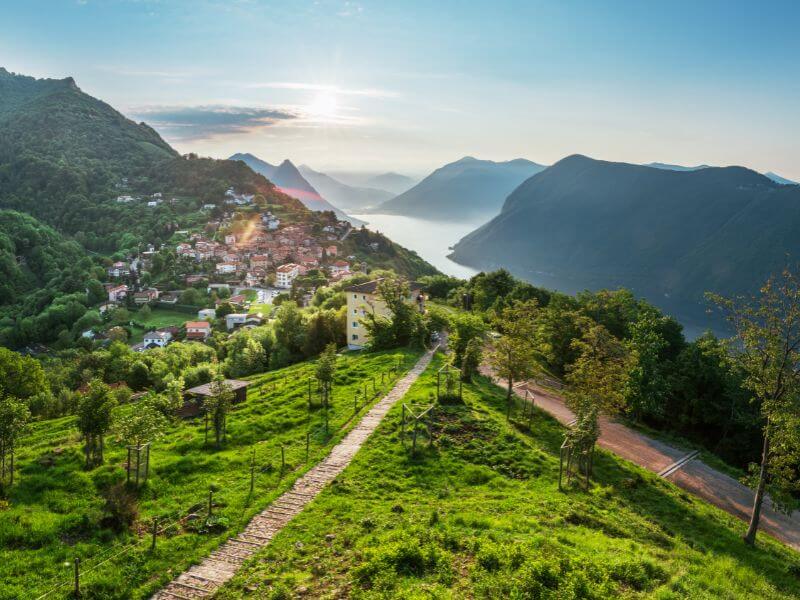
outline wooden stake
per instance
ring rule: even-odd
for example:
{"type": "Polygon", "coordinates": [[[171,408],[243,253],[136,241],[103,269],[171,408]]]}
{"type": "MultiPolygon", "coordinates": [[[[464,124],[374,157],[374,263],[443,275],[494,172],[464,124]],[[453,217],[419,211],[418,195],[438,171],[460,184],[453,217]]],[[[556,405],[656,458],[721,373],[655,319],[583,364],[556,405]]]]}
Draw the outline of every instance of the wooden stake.
{"type": "Polygon", "coordinates": [[[154,517],[153,521],[152,534],[151,551],[154,551],[156,548],[157,532],[158,522],[158,518],[154,517]]]}
{"type": "Polygon", "coordinates": [[[75,597],[81,597],[80,586],[80,558],[76,557],[74,561],[74,593],[75,597]]]}

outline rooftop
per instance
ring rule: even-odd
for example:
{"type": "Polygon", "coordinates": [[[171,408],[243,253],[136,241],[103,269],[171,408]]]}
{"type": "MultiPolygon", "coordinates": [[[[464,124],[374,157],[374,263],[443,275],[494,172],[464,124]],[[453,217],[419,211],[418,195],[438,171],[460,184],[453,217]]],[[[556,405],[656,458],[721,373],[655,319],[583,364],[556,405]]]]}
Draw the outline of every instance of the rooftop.
{"type": "MultiPolygon", "coordinates": [[[[376,292],[379,284],[384,278],[380,278],[367,282],[344,287],[344,291],[350,292],[367,293],[372,294],[376,292]]],[[[423,284],[411,280],[408,284],[411,291],[415,291],[423,289],[423,284]]]]}
{"type": "MultiPolygon", "coordinates": [[[[212,383],[208,383],[185,390],[186,394],[205,396],[209,396],[213,395],[211,388],[212,383]]],[[[243,380],[225,379],[224,382],[226,386],[228,386],[231,391],[235,391],[249,386],[252,382],[243,380]]]]}

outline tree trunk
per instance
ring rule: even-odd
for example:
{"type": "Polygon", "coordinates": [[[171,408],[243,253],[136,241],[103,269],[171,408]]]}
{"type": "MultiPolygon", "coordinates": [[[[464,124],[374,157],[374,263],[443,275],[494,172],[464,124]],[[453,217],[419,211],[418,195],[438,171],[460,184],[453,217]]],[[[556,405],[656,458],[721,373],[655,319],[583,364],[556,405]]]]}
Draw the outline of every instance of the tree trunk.
{"type": "Polygon", "coordinates": [[[770,425],[768,421],[765,431],[758,484],[756,490],[751,517],[747,532],[743,538],[746,544],[750,545],[754,545],[759,524],[765,489],[770,442],[770,425]]]}

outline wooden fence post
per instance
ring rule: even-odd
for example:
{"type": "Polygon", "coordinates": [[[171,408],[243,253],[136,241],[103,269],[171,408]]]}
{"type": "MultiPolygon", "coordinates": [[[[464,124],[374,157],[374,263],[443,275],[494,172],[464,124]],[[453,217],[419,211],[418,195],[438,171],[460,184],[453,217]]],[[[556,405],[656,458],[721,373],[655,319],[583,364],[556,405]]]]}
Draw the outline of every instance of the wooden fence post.
{"type": "Polygon", "coordinates": [[[157,530],[158,526],[158,518],[154,516],[153,523],[152,534],[151,551],[154,551],[156,548],[157,530]]]}
{"type": "Polygon", "coordinates": [[[81,596],[80,587],[80,558],[76,557],[74,561],[74,594],[76,598],[81,596]]]}

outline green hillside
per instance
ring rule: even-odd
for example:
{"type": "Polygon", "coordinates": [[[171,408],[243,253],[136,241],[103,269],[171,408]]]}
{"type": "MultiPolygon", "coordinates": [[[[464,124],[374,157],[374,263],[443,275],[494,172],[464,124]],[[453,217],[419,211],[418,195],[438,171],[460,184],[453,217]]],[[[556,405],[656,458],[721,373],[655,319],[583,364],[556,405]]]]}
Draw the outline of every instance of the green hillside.
{"type": "MultiPolygon", "coordinates": [[[[528,418],[517,417],[507,424],[503,391],[483,379],[464,388],[464,404],[436,406],[433,421],[435,445],[413,457],[399,439],[401,406],[396,406],[345,472],[305,511],[291,523],[216,597],[225,600],[248,597],[283,598],[616,598],[795,598],[800,592],[798,556],[775,541],[765,539],[756,550],[741,545],[744,524],[649,473],[602,451],[596,460],[596,482],[587,492],[575,486],[562,493],[557,490],[558,454],[565,430],[552,419],[537,411],[528,430],[528,418]]],[[[413,387],[403,402],[420,405],[430,402],[436,386],[435,371],[443,363],[439,357],[413,387]]]]}
{"type": "MultiPolygon", "coordinates": [[[[203,419],[180,420],[152,445],[150,479],[133,502],[137,518],[131,532],[116,530],[105,497],[117,482],[124,481],[125,441],[107,437],[105,465],[86,471],[83,467],[83,453],[73,417],[37,422],[19,444],[17,481],[0,507],[0,599],[34,598],[63,583],[54,597],[62,599],[69,590],[71,570],[63,564],[78,557],[83,561],[85,598],[144,598],[170,579],[169,570],[181,570],[242,528],[250,518],[291,485],[298,476],[328,452],[331,446],[354,424],[353,398],[359,392],[359,415],[364,411],[363,389],[366,384],[373,402],[372,377],[377,377],[377,390],[387,390],[398,376],[415,362],[418,352],[401,351],[340,358],[333,386],[333,397],[328,416],[330,435],[325,434],[324,410],[315,398],[313,408],[308,410],[308,382],[313,377],[314,363],[306,363],[254,377],[246,402],[235,407],[228,418],[227,440],[220,449],[204,444],[203,419]],[[156,552],[148,552],[152,518],[159,517],[163,531],[156,552]],[[209,485],[215,487],[213,520],[205,519],[209,485]],[[250,468],[253,453],[257,465],[254,496],[249,498],[250,468]],[[306,463],[306,432],[310,434],[310,456],[306,463]],[[281,474],[281,446],[285,453],[286,468],[281,474]]],[[[116,410],[119,416],[137,410],[135,404],[120,405],[116,410]]]]}

